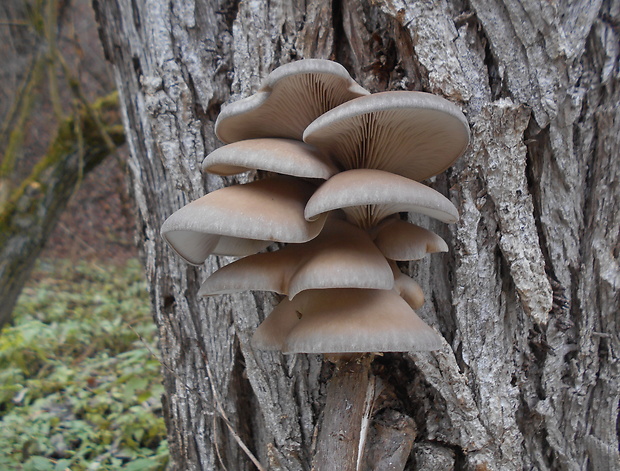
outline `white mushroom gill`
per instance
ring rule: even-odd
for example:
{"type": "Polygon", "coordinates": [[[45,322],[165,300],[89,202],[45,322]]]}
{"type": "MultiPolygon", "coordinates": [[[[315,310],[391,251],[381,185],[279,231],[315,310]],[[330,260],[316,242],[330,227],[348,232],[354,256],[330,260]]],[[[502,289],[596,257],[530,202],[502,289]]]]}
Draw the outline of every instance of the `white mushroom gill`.
{"type": "Polygon", "coordinates": [[[259,91],[254,95],[231,104],[222,110],[215,124],[215,132],[222,141],[228,143],[248,139],[267,137],[285,138],[302,140],[303,131],[312,121],[327,111],[347,101],[370,93],[353,81],[344,67],[334,62],[321,60],[305,60],[287,64],[273,71],[265,80],[259,91]]]}
{"type": "Polygon", "coordinates": [[[254,168],[290,176],[263,180],[215,191],[179,210],[166,221],[161,229],[164,238],[188,263],[201,264],[209,254],[233,254],[245,257],[215,272],[202,286],[199,295],[208,296],[246,290],[267,290],[287,295],[258,328],[253,340],[254,347],[293,353],[385,352],[435,349],[442,344],[436,331],[423,322],[413,310],[421,308],[425,298],[419,285],[399,269],[395,261],[417,260],[431,253],[448,251],[446,241],[430,231],[398,219],[397,212],[417,212],[450,224],[459,220],[456,207],[440,193],[419,182],[446,169],[464,152],[470,135],[466,119],[457,107],[441,97],[419,92],[386,92],[372,95],[355,83],[341,64],[322,60],[301,60],[273,70],[255,95],[231,104],[221,111],[215,126],[218,137],[229,144],[209,154],[202,163],[205,171],[227,176],[254,168]],[[257,253],[273,240],[290,244],[276,252],[257,253]],[[325,181],[319,187],[306,179],[325,181]]]}
{"type": "Polygon", "coordinates": [[[416,181],[384,171],[368,169],[355,169],[339,173],[323,183],[306,204],[305,218],[310,221],[324,213],[336,209],[343,209],[351,221],[362,227],[370,228],[375,226],[388,216],[400,212],[414,212],[426,215],[444,222],[456,222],[458,218],[458,211],[450,201],[438,192],[416,181]]]}
{"type": "Polygon", "coordinates": [[[345,169],[369,168],[387,171],[419,181],[440,173],[451,165],[465,150],[469,137],[469,130],[466,119],[457,107],[441,97],[421,92],[394,91],[374,94],[349,101],[320,116],[305,129],[303,139],[326,153],[345,169]]]}

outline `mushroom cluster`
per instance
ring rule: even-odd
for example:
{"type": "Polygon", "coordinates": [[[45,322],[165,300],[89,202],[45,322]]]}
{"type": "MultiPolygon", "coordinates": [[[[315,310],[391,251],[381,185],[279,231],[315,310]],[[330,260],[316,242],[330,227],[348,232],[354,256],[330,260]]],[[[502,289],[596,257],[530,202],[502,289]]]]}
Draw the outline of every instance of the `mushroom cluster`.
{"type": "Polygon", "coordinates": [[[444,171],[466,150],[470,132],[465,118],[457,107],[441,97],[421,92],[399,91],[371,94],[356,83],[339,63],[310,59],[287,64],[273,71],[256,94],[225,107],[214,125],[217,136],[227,144],[208,155],[202,165],[203,171],[226,176],[256,169],[278,175],[214,191],[178,210],[166,220],[161,229],[163,238],[187,263],[199,265],[211,254],[243,257],[216,271],[202,284],[199,295],[209,296],[248,290],[274,291],[285,297],[254,333],[255,347],[289,353],[328,353],[430,350],[440,347],[439,335],[414,312],[425,302],[421,287],[401,271],[395,262],[417,260],[429,253],[447,251],[447,244],[437,234],[399,219],[400,212],[417,212],[447,223],[457,222],[458,212],[452,203],[440,193],[418,182],[444,171]],[[259,253],[275,241],[286,245],[278,250],[259,253]]]}

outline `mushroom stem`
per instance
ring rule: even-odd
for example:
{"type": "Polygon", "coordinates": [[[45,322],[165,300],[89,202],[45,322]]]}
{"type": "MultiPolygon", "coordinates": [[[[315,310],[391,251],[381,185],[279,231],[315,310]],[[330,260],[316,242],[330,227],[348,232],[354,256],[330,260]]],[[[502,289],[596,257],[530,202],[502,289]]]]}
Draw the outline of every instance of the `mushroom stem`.
{"type": "Polygon", "coordinates": [[[364,448],[368,426],[375,394],[375,380],[370,368],[374,355],[366,353],[359,355],[343,355],[337,357],[334,373],[327,386],[325,406],[317,438],[316,449],[312,465],[312,471],[328,471],[336,469],[343,471],[359,471],[363,462],[364,448]]]}

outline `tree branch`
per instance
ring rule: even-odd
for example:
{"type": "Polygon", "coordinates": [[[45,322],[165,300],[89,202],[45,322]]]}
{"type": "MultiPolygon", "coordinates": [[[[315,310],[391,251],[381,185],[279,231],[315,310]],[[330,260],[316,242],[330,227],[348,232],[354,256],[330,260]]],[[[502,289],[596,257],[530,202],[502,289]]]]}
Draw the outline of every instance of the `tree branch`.
{"type": "Polygon", "coordinates": [[[91,171],[110,154],[110,141],[116,146],[123,144],[125,139],[119,115],[117,94],[113,93],[81,109],[79,114],[62,122],[46,154],[33,169],[31,174],[19,187],[12,191],[6,202],[0,209],[0,297],[3,301],[0,305],[0,328],[9,321],[16,301],[37,257],[79,182],[81,174],[91,171]],[[83,138],[83,153],[79,149],[79,140],[83,138]],[[75,130],[81,128],[81,137],[75,130]]]}

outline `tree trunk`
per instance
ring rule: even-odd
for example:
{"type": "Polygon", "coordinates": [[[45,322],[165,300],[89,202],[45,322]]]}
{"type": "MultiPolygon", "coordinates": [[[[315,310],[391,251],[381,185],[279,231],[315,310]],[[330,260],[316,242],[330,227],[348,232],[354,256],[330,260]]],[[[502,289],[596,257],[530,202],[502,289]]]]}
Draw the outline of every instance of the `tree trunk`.
{"type": "Polygon", "coordinates": [[[201,282],[223,262],[212,256],[201,269],[187,266],[163,244],[158,231],[165,218],[186,203],[234,180],[201,175],[198,164],[218,145],[212,126],[222,103],[249,95],[275,66],[301,58],[331,58],[343,64],[360,84],[373,92],[400,89],[425,90],[448,98],[464,109],[472,129],[471,148],[451,169],[427,183],[450,197],[460,210],[460,222],[448,228],[420,219],[420,224],[443,235],[452,251],[432,256],[410,266],[410,272],[423,287],[428,301],[418,314],[444,335],[444,349],[433,353],[388,354],[373,361],[372,369],[380,384],[368,437],[365,469],[620,470],[618,450],[619,356],[620,215],[619,0],[562,2],[459,0],[418,1],[388,0],[287,1],[247,0],[146,2],[142,0],[109,0],[95,3],[107,58],[113,63],[124,110],[144,262],[151,291],[155,321],[159,327],[165,388],[164,404],[175,470],[252,469],[254,465],[238,443],[242,440],[266,469],[310,470],[331,365],[312,355],[287,356],[253,350],[248,339],[275,302],[274,296],[245,294],[202,300],[195,296],[201,282]]]}
{"type": "Polygon", "coordinates": [[[113,93],[89,105],[91,109],[82,109],[79,114],[63,121],[48,150],[19,187],[8,193],[7,201],[0,205],[0,301],[0,328],[10,321],[14,307],[36,261],[53,229],[84,175],[101,163],[118,146],[124,144],[124,134],[119,115],[117,94],[113,93]]]}

